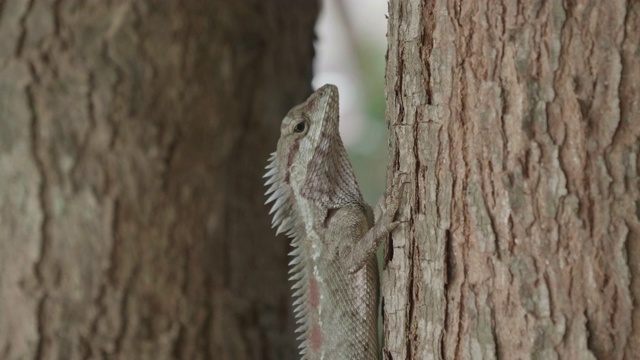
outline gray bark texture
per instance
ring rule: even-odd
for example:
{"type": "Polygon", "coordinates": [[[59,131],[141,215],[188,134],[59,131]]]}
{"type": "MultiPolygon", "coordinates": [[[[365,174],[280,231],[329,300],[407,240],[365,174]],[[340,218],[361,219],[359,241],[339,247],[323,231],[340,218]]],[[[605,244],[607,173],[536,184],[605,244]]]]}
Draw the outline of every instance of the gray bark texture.
{"type": "Polygon", "coordinates": [[[383,285],[386,359],[640,359],[640,350],[640,28],[640,1],[515,1],[391,0],[389,7],[389,44],[386,77],[387,115],[391,129],[392,158],[389,172],[407,172],[413,185],[408,189],[398,217],[405,222],[393,235],[386,252],[383,285]]]}
{"type": "Polygon", "coordinates": [[[287,242],[283,237],[275,240],[264,205],[262,175],[269,152],[275,148],[281,120],[291,106],[302,101],[310,92],[313,28],[318,9],[316,2],[242,1],[126,1],[17,0],[0,2],[0,359],[291,359],[296,357],[286,262],[287,242]]]}

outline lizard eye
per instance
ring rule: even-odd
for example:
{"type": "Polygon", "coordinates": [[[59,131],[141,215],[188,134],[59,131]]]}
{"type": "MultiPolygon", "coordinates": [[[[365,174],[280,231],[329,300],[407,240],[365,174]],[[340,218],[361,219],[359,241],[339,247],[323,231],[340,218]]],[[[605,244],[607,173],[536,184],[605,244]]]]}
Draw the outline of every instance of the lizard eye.
{"type": "Polygon", "coordinates": [[[294,128],[294,132],[299,133],[301,133],[305,131],[306,127],[306,123],[303,121],[298,123],[297,123],[294,128]]]}

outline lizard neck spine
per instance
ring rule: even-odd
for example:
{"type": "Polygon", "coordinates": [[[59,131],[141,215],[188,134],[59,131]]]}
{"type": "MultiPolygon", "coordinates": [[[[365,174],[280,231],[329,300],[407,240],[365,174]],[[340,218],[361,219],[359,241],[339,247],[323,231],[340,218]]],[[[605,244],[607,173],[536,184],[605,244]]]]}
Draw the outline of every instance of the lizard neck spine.
{"type": "Polygon", "coordinates": [[[275,151],[269,159],[269,163],[266,167],[267,172],[264,176],[266,180],[265,185],[270,186],[265,195],[269,196],[265,204],[273,203],[270,212],[273,216],[272,221],[272,228],[277,227],[276,234],[284,233],[291,241],[292,250],[288,255],[292,257],[289,263],[289,280],[293,282],[292,287],[294,300],[293,305],[297,326],[295,332],[300,334],[297,339],[300,343],[299,348],[302,359],[306,359],[310,344],[311,333],[309,323],[309,315],[310,293],[309,278],[311,270],[305,257],[312,254],[305,254],[305,248],[302,243],[302,235],[305,231],[301,226],[301,222],[296,221],[297,215],[293,208],[291,189],[285,181],[287,174],[282,174],[275,151]]]}

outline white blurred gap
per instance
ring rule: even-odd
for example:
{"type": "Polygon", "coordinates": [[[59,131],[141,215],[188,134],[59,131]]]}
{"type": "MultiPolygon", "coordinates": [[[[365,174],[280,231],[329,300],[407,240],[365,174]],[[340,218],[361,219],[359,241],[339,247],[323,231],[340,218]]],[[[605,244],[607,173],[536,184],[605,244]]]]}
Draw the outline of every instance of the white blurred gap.
{"type": "Polygon", "coordinates": [[[340,95],[340,130],[343,141],[347,147],[352,147],[363,141],[363,137],[367,132],[367,116],[364,110],[365,104],[362,76],[384,76],[383,71],[378,74],[364,74],[358,66],[358,47],[364,42],[370,47],[374,47],[379,55],[383,57],[386,50],[386,18],[387,4],[386,0],[322,0],[322,9],[316,25],[317,40],[313,85],[315,89],[330,82],[338,87],[340,95]]]}

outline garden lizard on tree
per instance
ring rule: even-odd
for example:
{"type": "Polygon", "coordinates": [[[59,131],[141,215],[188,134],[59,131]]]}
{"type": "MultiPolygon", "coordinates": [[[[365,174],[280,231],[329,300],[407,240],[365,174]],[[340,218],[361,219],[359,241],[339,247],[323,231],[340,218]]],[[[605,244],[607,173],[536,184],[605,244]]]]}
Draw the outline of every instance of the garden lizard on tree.
{"type": "Polygon", "coordinates": [[[376,359],[379,353],[377,319],[379,284],[375,253],[378,246],[399,223],[394,218],[399,206],[401,183],[394,183],[385,210],[374,225],[373,211],[364,201],[338,131],[339,117],[338,90],[334,85],[326,85],[316,91],[303,103],[291,109],[282,122],[280,139],[266,169],[268,203],[272,202],[273,226],[277,228],[277,233],[284,233],[292,239],[290,270],[294,293],[294,311],[297,320],[302,360],[363,360],[376,359]]]}

